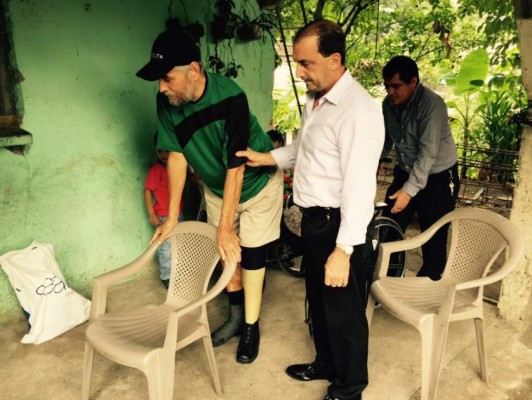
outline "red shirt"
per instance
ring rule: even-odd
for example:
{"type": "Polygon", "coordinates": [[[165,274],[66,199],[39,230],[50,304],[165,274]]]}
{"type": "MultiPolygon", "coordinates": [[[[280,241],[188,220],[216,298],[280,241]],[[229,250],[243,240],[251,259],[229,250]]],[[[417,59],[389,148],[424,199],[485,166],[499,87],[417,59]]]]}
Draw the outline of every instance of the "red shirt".
{"type": "Polygon", "coordinates": [[[168,178],[166,168],[163,164],[157,163],[149,169],[145,182],[145,188],[152,192],[156,200],[154,206],[154,210],[157,216],[168,216],[169,199],[168,178]]]}

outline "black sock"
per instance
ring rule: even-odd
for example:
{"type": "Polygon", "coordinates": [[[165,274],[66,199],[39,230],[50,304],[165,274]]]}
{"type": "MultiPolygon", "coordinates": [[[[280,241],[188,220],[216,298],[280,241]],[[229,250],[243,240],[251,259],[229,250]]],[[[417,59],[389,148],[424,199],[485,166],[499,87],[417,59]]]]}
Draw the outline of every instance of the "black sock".
{"type": "Polygon", "coordinates": [[[244,307],[244,292],[242,289],[235,292],[228,292],[228,296],[230,305],[229,310],[229,317],[226,322],[211,335],[213,346],[218,346],[223,344],[230,340],[231,338],[240,334],[243,328],[245,320],[244,307]]]}
{"type": "Polygon", "coordinates": [[[233,292],[227,292],[228,297],[230,305],[240,305],[244,304],[244,291],[245,290],[241,289],[240,290],[233,292]]]}

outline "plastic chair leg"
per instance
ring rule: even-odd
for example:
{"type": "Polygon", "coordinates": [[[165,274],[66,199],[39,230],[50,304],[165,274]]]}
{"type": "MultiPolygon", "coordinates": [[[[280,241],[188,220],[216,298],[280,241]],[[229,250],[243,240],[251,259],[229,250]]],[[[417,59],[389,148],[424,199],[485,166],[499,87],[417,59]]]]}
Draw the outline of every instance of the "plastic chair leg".
{"type": "Polygon", "coordinates": [[[421,400],[434,400],[436,392],[440,374],[443,356],[448,330],[448,323],[444,326],[438,326],[437,321],[431,318],[423,324],[419,329],[422,339],[422,369],[421,373],[422,377],[421,388],[421,400]]]}
{"type": "Polygon", "coordinates": [[[375,305],[375,301],[371,293],[368,296],[368,300],[366,306],[366,316],[369,329],[371,326],[372,318],[374,313],[375,305]]]}
{"type": "Polygon", "coordinates": [[[222,391],[218,372],[213,348],[212,343],[210,336],[206,336],[202,338],[205,351],[208,361],[216,392],[218,396],[222,396],[222,391]]]}
{"type": "Polygon", "coordinates": [[[480,368],[481,378],[484,382],[488,382],[487,369],[487,365],[485,347],[485,340],[483,318],[475,318],[474,320],[476,333],[478,354],[479,356],[480,368]]]}
{"type": "Polygon", "coordinates": [[[422,343],[421,350],[422,354],[421,377],[421,400],[432,400],[435,394],[431,387],[431,370],[433,354],[433,338],[432,327],[428,330],[422,331],[420,329],[422,343]]]}
{"type": "Polygon", "coordinates": [[[160,359],[156,357],[150,361],[153,363],[144,371],[148,381],[149,395],[150,400],[172,400],[173,396],[175,364],[175,352],[172,358],[159,354],[160,359]]]}
{"type": "Polygon", "coordinates": [[[85,342],[84,369],[83,370],[82,395],[81,398],[83,400],[89,400],[90,389],[90,385],[92,372],[94,355],[94,348],[87,342],[85,342]]]}

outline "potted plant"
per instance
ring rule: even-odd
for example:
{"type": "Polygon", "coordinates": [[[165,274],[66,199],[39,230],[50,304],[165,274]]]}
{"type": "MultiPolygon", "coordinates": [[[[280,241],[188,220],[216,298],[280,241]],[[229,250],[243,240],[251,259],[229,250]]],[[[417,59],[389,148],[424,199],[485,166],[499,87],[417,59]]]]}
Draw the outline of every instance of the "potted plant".
{"type": "Polygon", "coordinates": [[[262,31],[259,29],[258,25],[254,24],[250,17],[248,15],[246,11],[244,10],[238,26],[236,32],[238,38],[243,41],[248,41],[258,39],[262,37],[262,31]]]}
{"type": "Polygon", "coordinates": [[[276,25],[275,17],[270,13],[262,13],[256,18],[251,20],[245,12],[237,29],[237,35],[240,40],[245,41],[256,40],[261,39],[264,35],[264,31],[269,32],[273,37],[273,31],[276,25]]]}
{"type": "Polygon", "coordinates": [[[171,18],[167,20],[165,25],[167,30],[182,31],[186,32],[197,42],[199,42],[200,38],[204,36],[205,32],[204,26],[197,21],[192,23],[191,23],[184,27],[181,23],[178,18],[171,18]]]}
{"type": "Polygon", "coordinates": [[[185,30],[194,38],[196,42],[199,42],[199,39],[205,35],[205,29],[203,25],[197,21],[196,21],[189,24],[185,27],[185,30]]]}
{"type": "Polygon", "coordinates": [[[217,0],[215,4],[216,10],[217,11],[211,24],[212,33],[213,37],[216,42],[226,39],[231,39],[235,37],[235,33],[240,19],[238,15],[233,12],[235,5],[234,0],[217,0]]]}

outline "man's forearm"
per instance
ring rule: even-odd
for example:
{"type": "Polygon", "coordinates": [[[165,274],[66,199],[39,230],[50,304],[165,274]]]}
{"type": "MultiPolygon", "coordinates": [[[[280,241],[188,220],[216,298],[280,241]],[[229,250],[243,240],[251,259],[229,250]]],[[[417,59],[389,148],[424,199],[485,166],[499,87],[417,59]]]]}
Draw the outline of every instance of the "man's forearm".
{"type": "Polygon", "coordinates": [[[412,168],[409,174],[409,178],[401,188],[413,198],[420,190],[424,189],[428,181],[428,178],[432,167],[436,159],[436,156],[422,147],[412,168]]]}
{"type": "Polygon", "coordinates": [[[242,165],[236,168],[227,169],[226,180],[225,178],[220,224],[222,226],[231,227],[232,229],[235,212],[240,199],[244,175],[245,165],[242,165]]]}
{"type": "Polygon", "coordinates": [[[168,220],[177,221],[179,216],[179,211],[184,185],[186,180],[187,164],[186,160],[181,153],[171,152],[168,159],[167,163],[169,198],[168,220]]]}

